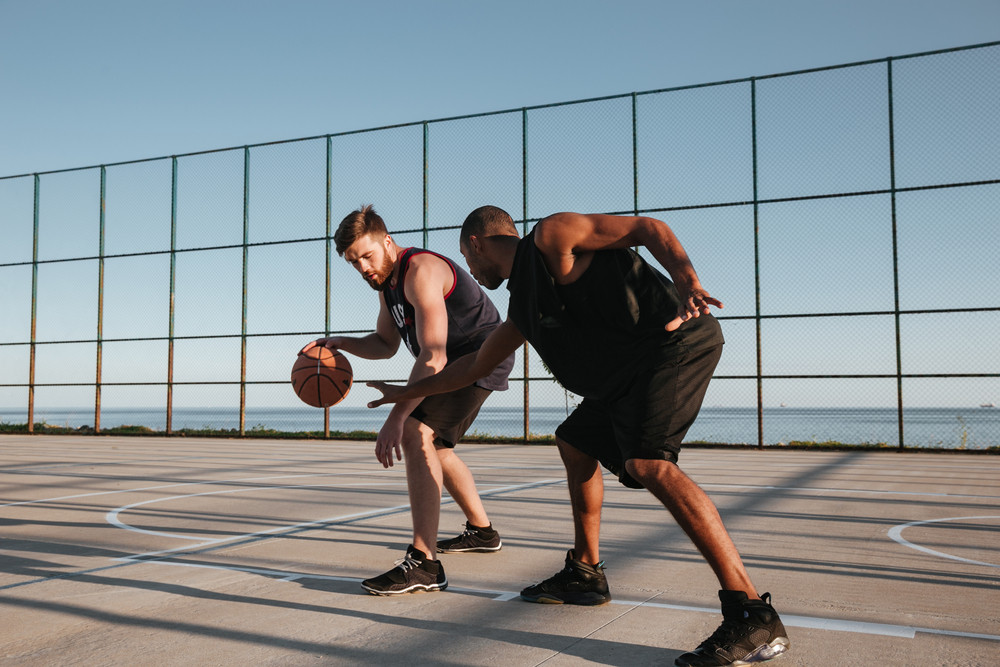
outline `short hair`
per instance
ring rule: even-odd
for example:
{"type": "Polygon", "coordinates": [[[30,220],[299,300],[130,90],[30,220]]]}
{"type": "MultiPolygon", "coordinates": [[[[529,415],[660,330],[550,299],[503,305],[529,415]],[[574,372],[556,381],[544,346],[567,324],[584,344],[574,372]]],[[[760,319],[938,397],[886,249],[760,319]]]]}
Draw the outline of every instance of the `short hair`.
{"type": "Polygon", "coordinates": [[[367,235],[375,235],[380,239],[385,237],[388,233],[387,229],[383,220],[375,211],[371,204],[365,205],[349,214],[340,223],[333,237],[338,255],[342,256],[349,247],[360,238],[367,235]]]}
{"type": "Polygon", "coordinates": [[[510,215],[505,211],[495,206],[486,205],[476,209],[469,214],[463,224],[460,235],[460,243],[466,246],[471,235],[483,238],[493,236],[518,236],[518,231],[510,215]]]}

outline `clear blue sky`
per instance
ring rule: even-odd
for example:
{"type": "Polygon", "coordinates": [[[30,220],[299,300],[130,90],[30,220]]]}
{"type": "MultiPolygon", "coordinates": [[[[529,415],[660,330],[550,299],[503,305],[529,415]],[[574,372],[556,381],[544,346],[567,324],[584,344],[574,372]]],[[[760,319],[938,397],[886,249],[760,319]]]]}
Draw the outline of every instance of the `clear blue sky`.
{"type": "MultiPolygon", "coordinates": [[[[1000,0],[703,0],[368,1],[112,1],[0,0],[0,176],[83,167],[581,99],[773,74],[1000,40],[1000,0]]],[[[872,239],[864,221],[886,216],[884,199],[847,210],[853,226],[845,232],[842,209],[820,205],[770,211],[763,232],[762,304],[765,314],[892,309],[891,238],[883,226],[872,239]]],[[[930,204],[915,196],[900,204],[904,309],[995,305],[996,265],[981,231],[994,210],[980,202],[965,214],[942,193],[930,204]],[[963,267],[960,278],[927,269],[932,256],[942,265],[963,267]],[[937,235],[948,215],[947,240],[937,235]]],[[[766,373],[894,373],[891,317],[873,330],[857,317],[847,327],[823,327],[810,319],[765,324],[766,373]],[[860,350],[844,363],[843,349],[860,350]]],[[[251,273],[250,332],[314,330],[322,313],[312,306],[322,295],[322,257],[289,246],[255,251],[273,271],[251,273]],[[287,284],[296,271],[310,271],[313,294],[287,284]]],[[[721,234],[731,212],[716,208],[707,227],[695,213],[670,216],[713,293],[728,304],[724,315],[746,316],[754,311],[752,237],[721,234]]],[[[177,335],[231,332],[240,324],[240,252],[179,258],[177,335]],[[225,285],[207,294],[202,286],[207,270],[226,276],[225,285]]],[[[178,247],[240,242],[242,179],[218,180],[211,168],[242,175],[242,155],[232,154],[205,168],[184,164],[178,247]],[[235,226],[199,224],[216,216],[215,205],[237,213],[235,226]]],[[[104,338],[165,335],[167,256],[110,262],[106,286],[104,338]]],[[[998,355],[989,337],[994,315],[928,326],[910,319],[903,329],[905,366],[913,372],[994,372],[998,355]],[[940,334],[964,341],[941,353],[940,334]]],[[[903,186],[994,177],[997,151],[970,131],[957,144],[948,132],[928,137],[915,129],[928,117],[954,119],[948,106],[931,108],[911,99],[908,108],[922,111],[907,127],[926,151],[897,155],[903,186]]],[[[39,340],[90,339],[95,335],[96,261],[46,264],[40,272],[39,340]]],[[[96,173],[44,187],[41,253],[47,259],[96,253],[96,173]]],[[[167,162],[150,166],[150,190],[112,198],[108,208],[108,253],[162,250],[169,223],[167,162]]],[[[797,162],[797,143],[813,126],[796,126],[794,109],[767,107],[761,183],[766,197],[788,194],[767,189],[777,174],[788,187],[827,176],[814,162],[797,162]]],[[[858,168],[886,136],[879,124],[861,126],[842,115],[824,125],[824,141],[838,140],[838,181],[822,188],[865,189],[873,176],[858,168]]],[[[358,155],[368,168],[340,175],[334,218],[362,201],[374,201],[393,226],[419,208],[420,195],[397,217],[381,184],[364,180],[367,171],[401,171],[385,160],[419,160],[419,150],[393,153],[391,141],[386,152],[358,155]]],[[[822,383],[771,382],[765,390],[768,405],[856,405],[878,394],[880,404],[895,405],[895,380],[878,381],[878,393],[844,382],[837,397],[822,383]]],[[[104,381],[162,381],[166,350],[157,342],[104,349],[104,381]],[[140,355],[148,360],[146,376],[134,364],[140,355]]],[[[699,146],[670,145],[683,159],[642,165],[657,183],[721,183],[715,163],[698,155],[727,137],[701,134],[699,146]]],[[[550,186],[533,189],[532,215],[590,205],[579,194],[611,168],[572,170],[544,163],[532,172],[554,174],[546,183],[575,182],[575,189],[550,186]]],[[[0,308],[0,340],[26,341],[31,274],[23,265],[1,271],[0,308]]],[[[998,399],[996,380],[913,383],[906,400],[916,405],[969,404],[998,399]]],[[[253,235],[270,232],[259,219],[294,210],[297,187],[322,189],[323,164],[314,160],[286,167],[294,186],[252,199],[277,208],[251,211],[253,235]]],[[[10,190],[17,230],[0,218],[0,261],[22,261],[31,252],[30,178],[10,190]]],[[[92,344],[46,346],[41,381],[93,381],[92,344]]],[[[434,174],[434,224],[457,224],[477,197],[501,197],[501,187],[487,177],[489,192],[439,193],[437,183],[463,181],[434,174]]],[[[754,375],[756,359],[752,321],[729,322],[725,375],[754,375]]],[[[235,342],[180,341],[178,359],[202,373],[206,356],[227,364],[224,377],[198,375],[189,379],[232,379],[235,342]]],[[[0,370],[19,383],[27,368],[27,346],[0,347],[0,370]]],[[[370,290],[339,260],[335,266],[337,290],[361,293],[374,309],[370,290]]],[[[753,380],[721,386],[731,393],[721,404],[755,405],[753,380]]],[[[274,355],[273,366],[251,363],[250,380],[281,378],[288,360],[274,355]]],[[[973,118],[990,124],[996,89],[985,87],[973,118]]],[[[85,405],[94,393],[87,387],[66,389],[65,405],[85,405]]],[[[443,132],[434,136],[435,159],[460,140],[443,132]]],[[[439,231],[435,248],[456,257],[454,240],[439,231]]],[[[22,404],[24,391],[0,391],[0,403],[22,404]]],[[[150,405],[162,400],[161,386],[134,397],[150,405]]],[[[251,358],[264,358],[264,345],[279,345],[265,338],[251,343],[251,358]]],[[[114,181],[116,196],[132,193],[125,178],[114,181]]],[[[323,211],[311,209],[307,224],[323,223],[323,211]]],[[[520,154],[513,188],[520,203],[520,154]]],[[[334,314],[334,329],[343,327],[344,308],[334,314]]],[[[548,150],[564,162],[565,143],[548,150]]],[[[296,351],[302,340],[279,341],[296,351]]]]}
{"type": "Polygon", "coordinates": [[[125,0],[0,0],[0,176],[115,162],[525,106],[767,74],[985,42],[1000,38],[1000,3],[996,0],[623,0],[509,0],[341,1],[179,0],[152,2],[125,0]]]}

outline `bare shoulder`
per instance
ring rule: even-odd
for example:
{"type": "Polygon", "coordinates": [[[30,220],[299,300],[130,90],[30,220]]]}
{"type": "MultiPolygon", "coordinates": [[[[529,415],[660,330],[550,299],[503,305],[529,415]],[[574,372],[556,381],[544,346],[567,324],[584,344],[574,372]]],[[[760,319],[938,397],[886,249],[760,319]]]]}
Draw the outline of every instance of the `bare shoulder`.
{"type": "Polygon", "coordinates": [[[407,297],[412,299],[421,294],[439,294],[449,291],[453,285],[455,278],[453,269],[449,263],[437,255],[427,252],[422,252],[411,256],[403,287],[407,297]]]}
{"type": "Polygon", "coordinates": [[[570,253],[581,255],[605,249],[618,249],[636,245],[642,245],[651,219],[637,216],[626,216],[601,214],[559,213],[544,219],[538,223],[539,233],[536,237],[536,244],[543,253],[563,254],[570,253]]]}
{"type": "Polygon", "coordinates": [[[590,216],[572,212],[559,212],[546,217],[537,223],[534,229],[535,245],[542,251],[559,253],[571,251],[580,239],[589,233],[590,216]]]}
{"type": "Polygon", "coordinates": [[[535,243],[549,272],[558,284],[568,284],[576,280],[586,269],[591,261],[592,253],[586,246],[587,239],[593,235],[593,217],[577,213],[563,212],[544,218],[535,227],[535,243]]]}

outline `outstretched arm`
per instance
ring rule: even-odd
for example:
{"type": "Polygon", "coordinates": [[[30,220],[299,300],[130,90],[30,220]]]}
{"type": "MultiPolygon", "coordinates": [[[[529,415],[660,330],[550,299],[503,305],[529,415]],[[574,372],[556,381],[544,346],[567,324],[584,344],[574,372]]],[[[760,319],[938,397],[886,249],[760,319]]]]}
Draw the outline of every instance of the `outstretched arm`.
{"type": "Polygon", "coordinates": [[[436,374],[411,382],[405,386],[393,385],[378,381],[366,383],[381,392],[384,396],[368,403],[370,409],[386,403],[392,403],[425,396],[444,393],[468,386],[489,374],[524,343],[524,339],[514,325],[508,320],[503,323],[490,334],[479,349],[460,358],[436,374]]]}
{"type": "Polygon", "coordinates": [[[324,346],[330,349],[337,349],[365,359],[387,359],[395,355],[400,343],[400,338],[384,301],[380,295],[379,300],[380,308],[376,324],[375,332],[361,337],[337,336],[321,338],[307,344],[300,350],[300,354],[316,346],[324,346]]]}
{"type": "Polygon", "coordinates": [[[723,307],[722,303],[711,296],[702,286],[689,257],[674,233],[665,222],[652,218],[596,214],[558,213],[544,219],[536,226],[535,241],[546,260],[547,265],[557,282],[572,282],[587,268],[590,254],[598,250],[644,246],[667,271],[677,287],[682,302],[677,317],[667,325],[667,330],[674,330],[687,320],[710,312],[709,306],[723,307]]]}

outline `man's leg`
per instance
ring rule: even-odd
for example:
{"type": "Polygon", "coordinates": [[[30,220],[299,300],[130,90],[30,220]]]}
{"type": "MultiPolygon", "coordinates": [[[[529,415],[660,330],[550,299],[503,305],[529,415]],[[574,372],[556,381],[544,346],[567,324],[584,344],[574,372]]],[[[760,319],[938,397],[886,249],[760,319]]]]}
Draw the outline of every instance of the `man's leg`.
{"type": "Polygon", "coordinates": [[[576,559],[585,563],[594,564],[600,562],[599,551],[600,527],[604,488],[601,468],[597,460],[557,437],[556,440],[566,471],[574,524],[574,551],[576,559]]]}
{"type": "Polygon", "coordinates": [[[433,442],[434,435],[430,428],[412,418],[407,418],[404,423],[402,443],[413,527],[413,542],[395,568],[381,575],[362,581],[362,588],[375,595],[395,595],[426,591],[439,591],[447,588],[448,582],[442,566],[434,557],[436,550],[436,536],[438,528],[442,480],[442,473],[433,442]]]}
{"type": "Polygon", "coordinates": [[[467,466],[458,456],[452,448],[437,446],[436,451],[443,477],[443,485],[448,492],[462,510],[471,525],[483,528],[490,526],[490,521],[477,490],[474,478],[467,466]]]}
{"type": "Polygon", "coordinates": [[[556,430],[556,441],[566,472],[574,526],[574,548],[567,551],[564,568],[547,579],[521,590],[522,599],[532,602],[558,604],[601,605],[610,602],[611,598],[600,555],[599,544],[604,487],[601,461],[604,454],[616,455],[615,435],[608,410],[597,402],[586,398],[556,430]]]}
{"type": "Polygon", "coordinates": [[[435,434],[428,426],[412,418],[407,418],[405,422],[402,443],[413,527],[413,546],[428,556],[432,561],[436,552],[436,539],[439,525],[441,494],[443,479],[442,467],[433,442],[435,434]]]}
{"type": "Polygon", "coordinates": [[[716,507],[708,495],[675,464],[664,460],[629,459],[626,463],[626,469],[630,475],[645,486],[667,508],[713,569],[723,590],[744,591],[750,599],[758,599],[758,595],[746,571],[741,558],[724,525],[716,507]]]}
{"type": "Polygon", "coordinates": [[[611,599],[602,563],[599,559],[599,541],[603,486],[602,472],[597,460],[557,436],[557,442],[566,470],[574,524],[574,548],[567,553],[564,568],[551,577],[537,584],[525,588],[521,592],[522,599],[533,602],[557,604],[599,605],[608,603],[611,599]]]}
{"type": "Polygon", "coordinates": [[[717,508],[704,491],[672,462],[661,460],[631,459],[625,463],[628,473],[642,483],[664,504],[710,564],[720,583],[719,599],[722,604],[723,622],[719,629],[692,651],[682,654],[673,663],[679,667],[714,667],[719,665],[748,664],[769,660],[788,651],[789,641],[784,627],[766,592],[761,600],[750,580],[739,555],[721,520],[717,508]]]}

